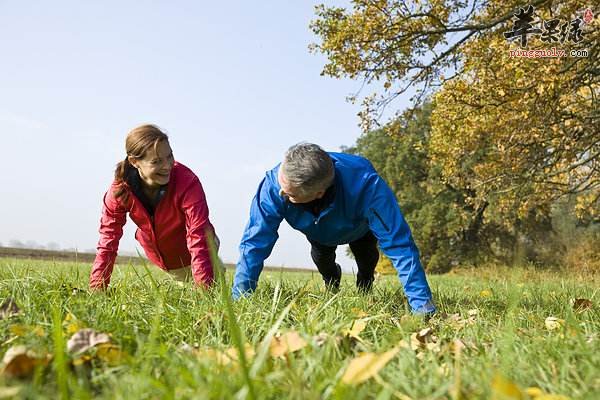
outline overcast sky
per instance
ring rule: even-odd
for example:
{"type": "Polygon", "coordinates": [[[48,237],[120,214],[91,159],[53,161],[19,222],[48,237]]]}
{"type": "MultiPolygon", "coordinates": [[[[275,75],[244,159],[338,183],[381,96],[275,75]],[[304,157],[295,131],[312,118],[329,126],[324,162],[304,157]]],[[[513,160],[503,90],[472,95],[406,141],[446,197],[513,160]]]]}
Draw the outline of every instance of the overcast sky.
{"type": "MultiPolygon", "coordinates": [[[[338,151],[341,145],[352,145],[360,133],[356,114],[360,106],[347,103],[344,98],[358,89],[361,83],[319,76],[326,59],[308,52],[307,45],[316,39],[308,29],[316,1],[141,2],[109,1],[96,2],[68,1],[0,1],[0,133],[2,140],[0,183],[0,242],[7,246],[10,240],[33,240],[43,245],[54,241],[64,248],[92,249],[96,247],[102,197],[111,182],[115,164],[125,156],[124,141],[127,131],[140,123],[155,123],[168,132],[176,159],[191,168],[199,176],[207,195],[211,218],[221,240],[221,257],[228,262],[237,261],[239,241],[248,217],[250,202],[264,173],[278,163],[287,147],[300,141],[314,142],[331,151],[338,151]]],[[[291,230],[284,221],[274,251],[267,265],[312,267],[308,243],[301,233],[291,230]]],[[[129,220],[119,249],[135,252],[134,224],[129,220]]],[[[347,271],[353,266],[340,246],[337,256],[347,271]]]]}

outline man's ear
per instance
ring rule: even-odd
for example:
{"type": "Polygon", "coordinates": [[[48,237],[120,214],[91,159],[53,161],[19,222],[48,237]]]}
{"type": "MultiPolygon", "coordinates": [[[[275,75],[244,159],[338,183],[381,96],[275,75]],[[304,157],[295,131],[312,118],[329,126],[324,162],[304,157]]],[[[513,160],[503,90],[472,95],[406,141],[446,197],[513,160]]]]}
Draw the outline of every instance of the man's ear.
{"type": "Polygon", "coordinates": [[[137,169],[139,167],[138,164],[138,160],[135,158],[131,156],[128,156],[128,160],[131,165],[135,168],[137,169]]]}
{"type": "Polygon", "coordinates": [[[324,195],[326,191],[320,191],[316,193],[316,199],[321,199],[324,195]]]}

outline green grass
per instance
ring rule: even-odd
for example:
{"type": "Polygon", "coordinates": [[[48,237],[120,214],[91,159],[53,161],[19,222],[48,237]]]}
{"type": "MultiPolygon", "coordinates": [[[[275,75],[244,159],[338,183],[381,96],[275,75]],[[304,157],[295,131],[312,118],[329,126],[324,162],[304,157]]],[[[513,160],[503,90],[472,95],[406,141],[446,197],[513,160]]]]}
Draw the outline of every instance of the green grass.
{"type": "MultiPolygon", "coordinates": [[[[235,302],[227,312],[228,296],[223,296],[218,286],[210,292],[176,284],[155,267],[125,266],[115,268],[110,290],[105,293],[74,292],[71,288],[87,288],[89,265],[0,258],[0,299],[13,296],[23,313],[0,321],[0,354],[20,343],[38,352],[54,355],[47,368],[38,368],[33,376],[21,380],[0,375],[0,386],[19,387],[22,398],[179,398],[287,398],[306,399],[329,398],[403,398],[424,399],[457,398],[456,381],[462,398],[490,398],[493,377],[500,374],[523,388],[531,386],[575,399],[596,399],[600,390],[598,276],[576,277],[563,272],[542,272],[529,269],[468,271],[429,278],[440,314],[429,321],[408,315],[406,300],[396,277],[385,277],[377,281],[372,295],[361,295],[353,288],[353,277],[345,274],[339,294],[325,292],[319,274],[269,272],[262,275],[258,290],[252,297],[235,302]],[[417,353],[404,348],[379,372],[379,377],[353,387],[340,383],[349,361],[363,351],[382,353],[396,346],[403,339],[410,341],[411,334],[427,326],[433,327],[442,351],[417,353]],[[96,359],[88,366],[71,367],[73,357],[64,351],[69,336],[64,318],[70,313],[80,324],[108,334],[130,356],[112,366],[96,359]],[[183,350],[182,345],[224,350],[235,345],[248,342],[258,354],[241,365],[220,365],[215,358],[183,350]],[[272,359],[266,350],[270,332],[296,330],[308,341],[308,346],[282,359],[272,359]],[[363,344],[334,338],[351,325],[360,309],[368,314],[366,329],[360,334],[363,344]],[[473,324],[458,329],[444,314],[459,314],[464,318],[472,308],[480,312],[473,324]],[[18,337],[9,328],[16,324],[43,327],[45,336],[32,331],[18,337]],[[575,313],[569,301],[574,298],[592,299],[593,309],[575,313]],[[467,346],[458,360],[448,348],[453,339],[461,339],[467,346]],[[552,332],[543,323],[549,315],[565,320],[564,327],[552,332]],[[330,335],[320,347],[311,339],[322,332],[330,335]],[[480,294],[484,289],[492,294],[486,297],[480,294]]],[[[225,289],[229,292],[232,271],[227,271],[225,289]]]]}

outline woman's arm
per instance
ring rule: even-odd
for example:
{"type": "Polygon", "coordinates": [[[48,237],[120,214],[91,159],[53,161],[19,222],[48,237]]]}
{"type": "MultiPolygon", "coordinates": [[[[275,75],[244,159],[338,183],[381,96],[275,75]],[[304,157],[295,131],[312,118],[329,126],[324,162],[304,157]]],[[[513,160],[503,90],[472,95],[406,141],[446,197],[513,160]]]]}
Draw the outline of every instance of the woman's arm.
{"type": "Polygon", "coordinates": [[[182,199],[182,206],[185,216],[187,248],[191,255],[191,268],[194,280],[197,284],[207,286],[213,285],[214,277],[213,266],[210,257],[208,242],[208,235],[214,235],[214,229],[209,219],[209,212],[204,192],[199,180],[196,176],[185,192],[182,199]]]}
{"type": "Polygon", "coordinates": [[[111,186],[104,196],[102,212],[99,231],[100,237],[97,247],[96,257],[91,272],[89,285],[91,289],[100,289],[105,288],[109,285],[112,272],[118,250],[119,241],[123,233],[123,227],[126,222],[126,216],[127,212],[126,208],[122,206],[120,201],[114,198],[113,191],[115,187],[111,186]]]}

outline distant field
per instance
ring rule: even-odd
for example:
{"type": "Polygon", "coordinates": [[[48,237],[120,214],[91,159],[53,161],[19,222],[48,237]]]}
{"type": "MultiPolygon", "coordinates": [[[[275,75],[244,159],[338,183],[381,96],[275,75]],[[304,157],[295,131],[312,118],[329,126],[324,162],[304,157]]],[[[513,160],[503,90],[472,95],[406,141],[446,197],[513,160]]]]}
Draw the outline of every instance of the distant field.
{"type": "Polygon", "coordinates": [[[227,283],[210,291],[194,289],[192,285],[177,285],[154,266],[120,265],[115,270],[110,290],[102,293],[89,293],[86,289],[90,263],[0,258],[0,300],[12,297],[20,311],[10,317],[6,307],[0,314],[0,355],[21,344],[38,366],[20,379],[9,376],[15,364],[5,365],[0,380],[0,399],[7,393],[22,398],[189,399],[207,398],[330,399],[503,399],[597,399],[600,392],[600,318],[598,306],[599,276],[589,275],[581,277],[555,272],[504,269],[461,272],[429,277],[440,313],[430,320],[409,315],[403,294],[395,277],[385,277],[377,281],[373,294],[361,295],[353,288],[353,276],[345,275],[340,293],[326,293],[319,276],[313,273],[266,272],[253,297],[232,303],[229,296],[231,271],[226,274],[227,283]],[[85,327],[109,334],[110,344],[103,342],[79,354],[65,350],[72,335],[85,327]],[[541,392],[556,396],[542,398],[541,392]],[[244,348],[244,360],[240,356],[239,349],[244,348]]]}
{"type": "MultiPolygon", "coordinates": [[[[0,258],[11,258],[22,259],[56,261],[82,262],[92,263],[95,257],[95,253],[45,250],[20,248],[0,247],[0,258]]],[[[123,265],[133,264],[138,265],[149,262],[145,257],[117,256],[117,263],[123,265]]],[[[265,271],[278,271],[283,267],[269,266],[265,266],[265,271]]],[[[285,271],[294,271],[301,272],[306,271],[309,269],[293,268],[285,267],[285,271]]],[[[226,269],[235,268],[235,264],[225,264],[226,269]]]]}

